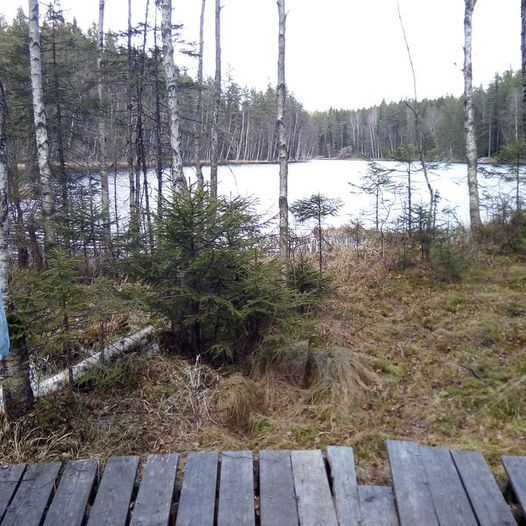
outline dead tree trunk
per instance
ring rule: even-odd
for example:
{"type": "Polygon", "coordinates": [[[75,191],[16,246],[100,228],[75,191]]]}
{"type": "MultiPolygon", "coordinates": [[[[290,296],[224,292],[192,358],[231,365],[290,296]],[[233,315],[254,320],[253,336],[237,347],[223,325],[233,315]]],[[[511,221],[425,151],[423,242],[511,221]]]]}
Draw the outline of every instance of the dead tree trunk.
{"type": "Polygon", "coordinates": [[[194,161],[197,181],[200,188],[204,187],[204,180],[201,162],[203,125],[202,118],[203,88],[203,63],[204,41],[204,24],[206,0],[202,0],[200,19],[199,44],[199,55],[197,79],[198,89],[194,119],[194,161]]]}
{"type": "Polygon", "coordinates": [[[211,137],[210,179],[210,197],[217,198],[218,187],[219,135],[218,127],[219,123],[219,116],[221,97],[221,41],[220,37],[221,23],[220,10],[221,12],[220,0],[216,0],[215,5],[215,65],[214,98],[214,106],[212,118],[211,137]]]}
{"type": "Polygon", "coordinates": [[[128,23],[127,46],[127,73],[128,77],[127,82],[127,129],[128,133],[127,140],[128,151],[127,152],[128,158],[127,162],[128,166],[129,190],[129,202],[130,210],[129,231],[134,241],[138,242],[140,225],[139,220],[139,210],[137,206],[137,200],[138,190],[136,186],[135,171],[135,148],[134,133],[133,110],[133,99],[132,95],[133,87],[132,35],[132,31],[131,18],[132,14],[131,7],[131,0],[128,0],[128,23]]]}
{"type": "Polygon", "coordinates": [[[171,162],[171,178],[172,187],[174,192],[181,189],[187,189],[187,182],[184,175],[181,145],[180,120],[179,109],[177,79],[177,74],[174,61],[174,53],[172,39],[172,4],[171,0],[162,0],[162,22],[161,26],[163,47],[163,58],[166,80],[170,138],[171,162]]]}
{"type": "Polygon", "coordinates": [[[482,225],[480,215],[480,207],[477,176],[477,150],[475,134],[472,78],[472,18],[476,0],[465,0],[464,39],[464,125],[466,148],[466,156],[468,171],[468,184],[471,230],[476,235],[478,234],[482,225]]]}
{"type": "Polygon", "coordinates": [[[106,248],[108,248],[111,244],[110,209],[110,205],[108,177],[107,156],[106,122],[104,114],[104,90],[102,66],[104,47],[104,18],[105,0],[99,0],[99,7],[98,32],[98,47],[97,62],[98,84],[98,96],[100,108],[99,127],[99,165],[101,188],[101,200],[104,225],[106,248]]]}
{"type": "Polygon", "coordinates": [[[46,111],[43,98],[42,69],[39,23],[39,11],[38,0],[29,0],[29,47],[31,82],[36,142],[42,204],[43,225],[45,238],[45,253],[49,244],[54,244],[54,230],[52,226],[52,220],[54,208],[53,197],[51,187],[51,173],[49,159],[49,146],[46,111]]]}
{"type": "Polygon", "coordinates": [[[277,0],[279,18],[278,55],[278,74],[277,97],[277,123],[279,142],[279,231],[280,255],[285,261],[288,260],[289,254],[288,219],[288,155],[287,134],[284,121],[286,92],[285,69],[285,46],[286,42],[285,38],[286,24],[285,0],[277,0]]]}
{"type": "MultiPolygon", "coordinates": [[[[422,142],[422,136],[420,120],[419,104],[418,99],[416,75],[411,53],[401,13],[399,1],[397,1],[398,14],[401,27],[412,74],[414,98],[414,107],[408,101],[404,101],[415,118],[415,143],[417,150],[419,160],[429,194],[429,201],[427,223],[427,230],[433,229],[433,219],[434,192],[430,182],[427,165],[425,161],[424,148],[422,142]]],[[[409,214],[411,214],[411,201],[409,198],[409,214]]],[[[380,157],[379,151],[377,156],[380,157]]]]}
{"type": "Polygon", "coordinates": [[[161,84],[159,72],[160,56],[160,52],[157,41],[158,26],[157,23],[157,9],[155,15],[154,42],[154,66],[155,88],[155,133],[156,155],[157,194],[157,213],[159,218],[162,218],[163,198],[162,192],[163,182],[162,139],[161,106],[161,84]]]}

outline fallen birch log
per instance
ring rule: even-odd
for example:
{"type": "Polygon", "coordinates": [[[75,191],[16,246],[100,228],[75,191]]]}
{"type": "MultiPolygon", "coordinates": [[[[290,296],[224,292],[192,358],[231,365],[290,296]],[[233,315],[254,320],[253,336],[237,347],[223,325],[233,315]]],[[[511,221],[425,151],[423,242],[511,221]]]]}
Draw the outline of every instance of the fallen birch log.
{"type": "MultiPolygon", "coordinates": [[[[159,351],[158,345],[155,339],[155,329],[151,326],[147,326],[131,335],[110,344],[101,351],[83,360],[72,367],[72,372],[73,380],[77,380],[91,367],[98,363],[105,362],[110,362],[125,354],[140,351],[140,352],[155,353],[159,351]]],[[[45,379],[37,379],[32,382],[33,391],[35,398],[57,391],[64,387],[69,382],[69,370],[65,370],[45,379]]],[[[3,395],[0,387],[0,413],[3,413],[3,395]]]]}

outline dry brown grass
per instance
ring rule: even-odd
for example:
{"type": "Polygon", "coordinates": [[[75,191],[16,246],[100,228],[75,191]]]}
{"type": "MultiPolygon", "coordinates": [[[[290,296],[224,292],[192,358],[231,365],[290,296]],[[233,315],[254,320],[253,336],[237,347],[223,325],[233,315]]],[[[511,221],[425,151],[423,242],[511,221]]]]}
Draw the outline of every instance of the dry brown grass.
{"type": "Polygon", "coordinates": [[[212,401],[215,406],[216,411],[222,424],[236,431],[247,431],[249,428],[251,417],[254,413],[263,409],[262,404],[262,398],[256,383],[238,372],[221,381],[214,393],[212,401]]]}
{"type": "Polygon", "coordinates": [[[369,254],[351,252],[329,257],[328,265],[336,280],[336,291],[316,315],[317,329],[311,341],[301,341],[256,364],[248,376],[236,371],[218,371],[171,356],[123,359],[110,371],[95,374],[90,388],[70,399],[64,393],[38,402],[35,412],[21,423],[9,426],[3,421],[0,428],[0,461],[59,459],[94,456],[104,460],[108,455],[209,449],[313,448],[335,443],[355,446],[360,480],[367,483],[382,482],[389,478],[384,445],[385,438],[403,438],[425,443],[481,450],[496,468],[501,454],[524,454],[526,447],[525,377],[526,373],[526,262],[500,257],[483,258],[479,267],[471,270],[460,284],[439,284],[425,268],[417,267],[405,272],[389,271],[369,254]]]}

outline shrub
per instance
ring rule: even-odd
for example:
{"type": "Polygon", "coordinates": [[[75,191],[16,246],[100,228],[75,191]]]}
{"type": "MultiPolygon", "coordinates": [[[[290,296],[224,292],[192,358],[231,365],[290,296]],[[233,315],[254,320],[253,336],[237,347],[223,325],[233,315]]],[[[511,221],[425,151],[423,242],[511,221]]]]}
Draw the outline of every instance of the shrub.
{"type": "Polygon", "coordinates": [[[158,248],[154,255],[136,262],[136,269],[151,289],[149,300],[150,306],[169,320],[177,339],[184,344],[186,355],[194,357],[200,354],[210,362],[218,364],[246,361],[269,331],[276,326],[284,326],[292,315],[290,290],[284,286],[279,262],[269,257],[260,228],[258,217],[253,213],[250,202],[241,198],[230,200],[224,198],[212,199],[205,190],[178,192],[170,206],[165,208],[157,226],[158,248]]]}
{"type": "Polygon", "coordinates": [[[450,242],[445,241],[436,244],[432,247],[430,257],[431,266],[439,280],[446,282],[456,282],[461,281],[462,275],[469,267],[467,259],[461,249],[450,242]]]}

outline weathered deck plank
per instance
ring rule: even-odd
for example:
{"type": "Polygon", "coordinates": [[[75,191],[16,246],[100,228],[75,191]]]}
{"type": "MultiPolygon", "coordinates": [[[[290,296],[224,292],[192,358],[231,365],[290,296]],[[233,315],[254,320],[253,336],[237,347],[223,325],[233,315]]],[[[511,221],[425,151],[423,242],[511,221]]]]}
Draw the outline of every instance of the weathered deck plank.
{"type": "Polygon", "coordinates": [[[183,481],[177,514],[176,526],[213,526],[214,521],[216,492],[218,468],[218,452],[193,452],[188,454],[185,468],[183,481]]]}
{"type": "Polygon", "coordinates": [[[150,455],[145,466],[131,518],[130,526],[167,526],[170,518],[175,487],[179,455],[175,454],[168,454],[164,455],[150,455]]]}
{"type": "Polygon", "coordinates": [[[419,453],[418,446],[413,442],[387,440],[387,447],[395,497],[401,526],[439,526],[432,499],[428,481],[419,453]]]}
{"type": "Polygon", "coordinates": [[[510,508],[506,502],[482,454],[474,451],[463,451],[453,450],[452,455],[466,491],[479,522],[480,526],[516,526],[516,522],[510,508]]]}
{"type": "Polygon", "coordinates": [[[255,526],[254,476],[253,469],[253,457],[251,451],[228,451],[222,453],[221,460],[217,525],[222,526],[255,526]]]}
{"type": "Polygon", "coordinates": [[[449,449],[437,447],[419,447],[420,455],[427,477],[433,502],[440,526],[477,526],[477,522],[449,449]]]}
{"type": "Polygon", "coordinates": [[[5,513],[2,523],[3,526],[37,526],[42,523],[45,510],[53,493],[56,479],[62,463],[56,463],[34,464],[27,467],[17,490],[5,513]]]}
{"type": "Polygon", "coordinates": [[[298,502],[298,514],[301,526],[337,526],[338,522],[325,467],[321,452],[317,450],[310,451],[292,451],[291,456],[296,495],[298,502]]]}
{"type": "Polygon", "coordinates": [[[361,526],[398,526],[399,524],[393,492],[392,488],[387,486],[358,486],[361,512],[361,526]]]}
{"type": "Polygon", "coordinates": [[[327,458],[329,463],[332,483],[332,487],[336,508],[337,516],[340,524],[344,524],[348,526],[358,526],[360,519],[360,505],[353,449],[349,447],[341,447],[331,446],[327,448],[327,458]]]}
{"type": "Polygon", "coordinates": [[[298,515],[290,451],[267,451],[260,451],[259,462],[261,526],[298,526],[298,515]]]}
{"type": "Polygon", "coordinates": [[[60,525],[75,526],[83,524],[87,504],[93,490],[98,470],[98,462],[95,460],[87,460],[83,461],[72,461],[68,462],[62,475],[57,489],[46,516],[44,526],[55,526],[60,525]]]}
{"type": "Polygon", "coordinates": [[[511,484],[512,489],[522,509],[524,514],[526,514],[526,457],[510,456],[502,456],[502,462],[511,484]]]}
{"type": "Polygon", "coordinates": [[[139,462],[139,457],[135,456],[126,456],[122,457],[111,457],[106,464],[94,503],[89,515],[88,526],[124,526],[127,520],[131,498],[134,487],[136,474],[139,462]]]}
{"type": "MultiPolygon", "coordinates": [[[[302,451],[261,451],[259,455],[259,480],[254,480],[255,467],[252,451],[204,452],[190,453],[187,458],[179,501],[175,498],[179,454],[149,455],[134,499],[139,457],[113,457],[108,460],[91,510],[88,504],[94,492],[98,469],[96,460],[74,461],[68,462],[59,480],[61,463],[0,466],[0,526],[113,526],[167,526],[175,522],[176,526],[251,526],[265,526],[518,526],[515,519],[482,455],[472,451],[451,451],[447,448],[418,446],[413,442],[390,440],[386,442],[394,487],[358,485],[352,447],[328,446],[326,463],[320,450],[302,451]]],[[[501,458],[522,509],[526,511],[526,457],[505,457],[501,458]]]]}
{"type": "Polygon", "coordinates": [[[26,464],[16,464],[14,465],[10,465],[0,466],[0,522],[1,522],[5,512],[17,488],[26,467],[26,464]]]}

